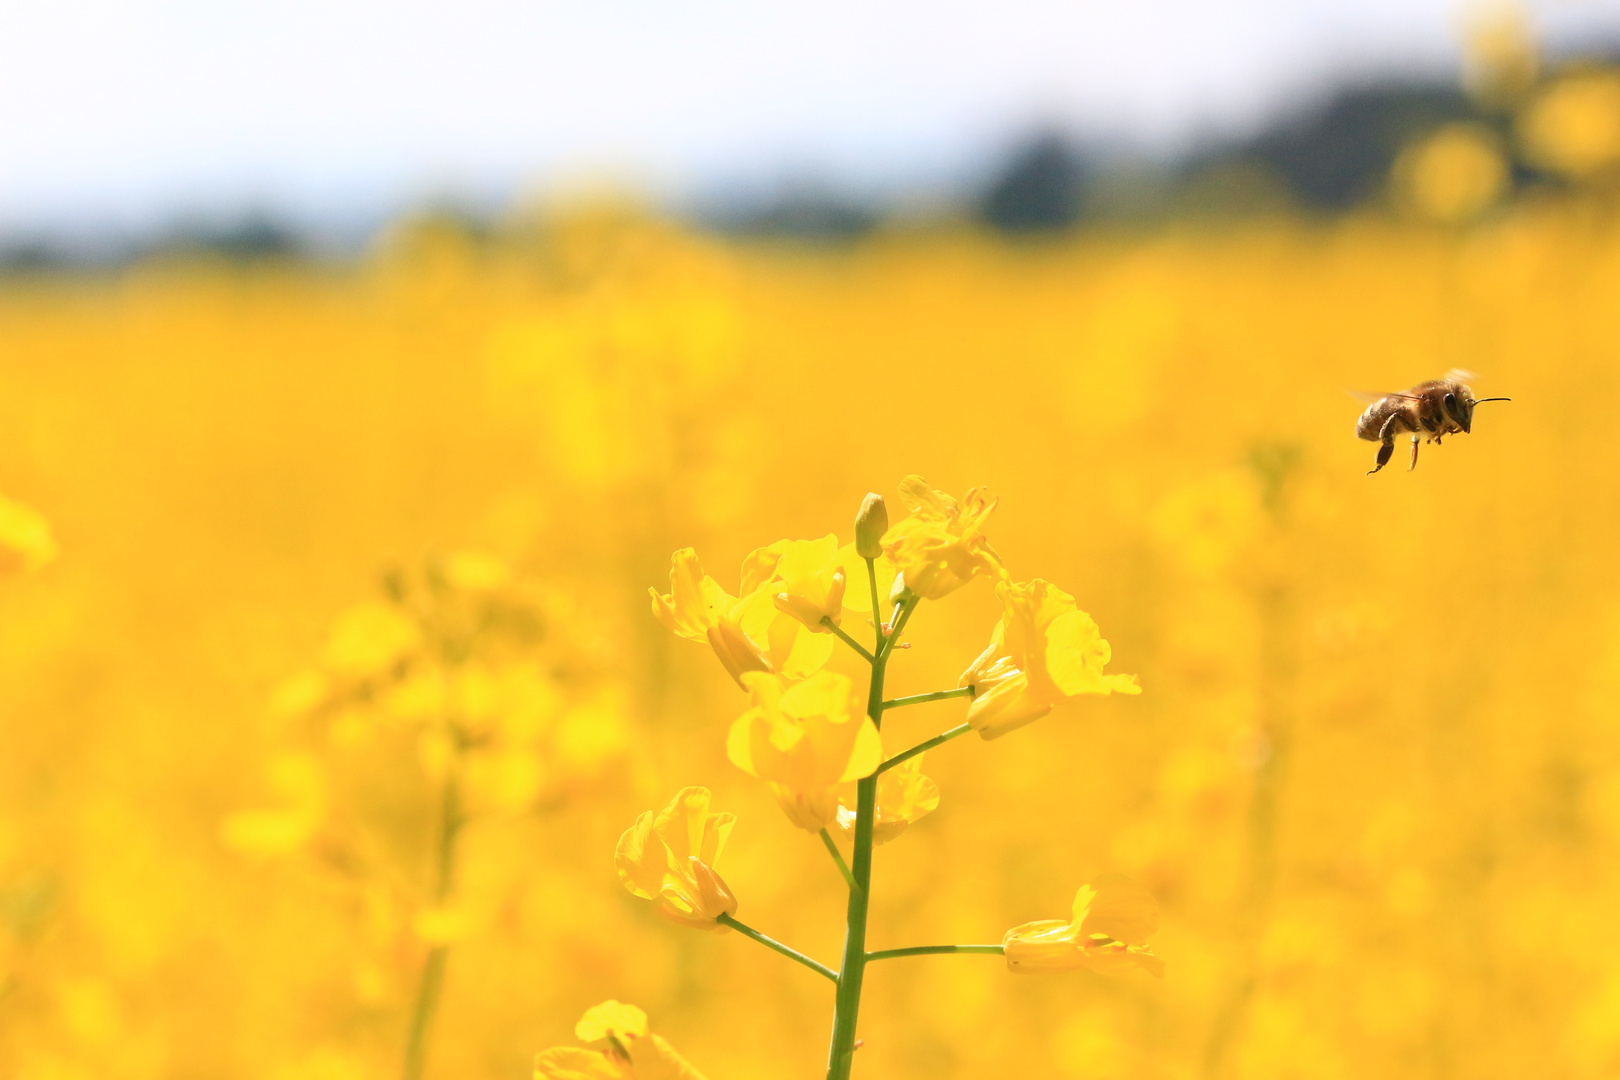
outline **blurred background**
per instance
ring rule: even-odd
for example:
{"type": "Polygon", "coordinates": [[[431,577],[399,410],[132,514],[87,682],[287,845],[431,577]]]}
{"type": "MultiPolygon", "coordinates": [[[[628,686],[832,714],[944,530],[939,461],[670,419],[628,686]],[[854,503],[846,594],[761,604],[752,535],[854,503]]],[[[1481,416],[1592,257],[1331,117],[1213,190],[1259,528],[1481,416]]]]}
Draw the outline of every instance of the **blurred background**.
{"type": "MultiPolygon", "coordinates": [[[[1106,871],[1142,880],[1160,899],[1166,979],[1009,975],[994,957],[929,957],[877,966],[868,978],[856,1075],[876,1077],[1603,1077],[1620,1075],[1620,571],[1620,455],[1610,428],[1620,321],[1620,3],[1282,3],[682,5],[193,3],[0,5],[0,789],[0,1075],[31,1078],[400,1076],[424,967],[447,957],[425,1076],[518,1077],[601,999],[632,1001],[710,1080],[822,1076],[832,1009],[827,983],[742,938],[676,928],[619,886],[612,845],[638,814],[699,783],[740,819],[720,865],[748,923],[831,963],[842,945],[842,883],[824,851],[725,759],[723,735],[745,700],[706,648],[668,635],[647,610],[675,549],[692,545],[726,589],[752,548],[849,530],[862,496],[918,472],[954,495],[984,484],[1002,499],[986,530],[1017,579],[1048,578],[1092,612],[1142,697],[1080,700],[993,744],[963,738],[928,754],[941,808],[877,853],[873,945],[995,940],[1014,923],[1065,916],[1077,886],[1106,871]],[[1355,392],[1392,390],[1465,368],[1478,395],[1511,395],[1462,435],[1367,478],[1377,447],[1354,439],[1355,392]],[[436,873],[440,800],[452,775],[466,800],[453,883],[436,873]]],[[[984,582],[919,612],[890,682],[898,694],[948,687],[985,645],[999,606],[984,582]]],[[[899,712],[884,729],[890,752],[961,722],[959,701],[899,712]]]]}

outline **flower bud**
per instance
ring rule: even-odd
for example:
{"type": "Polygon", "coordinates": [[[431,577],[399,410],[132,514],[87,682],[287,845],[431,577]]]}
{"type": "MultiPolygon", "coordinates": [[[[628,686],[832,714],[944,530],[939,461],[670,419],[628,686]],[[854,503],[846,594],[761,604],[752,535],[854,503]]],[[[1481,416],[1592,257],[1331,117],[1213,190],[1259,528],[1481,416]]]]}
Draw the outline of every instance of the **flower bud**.
{"type": "Polygon", "coordinates": [[[874,559],[882,554],[882,538],[889,528],[886,506],[882,496],[870,492],[863,501],[855,521],[855,551],[862,559],[874,559]]]}

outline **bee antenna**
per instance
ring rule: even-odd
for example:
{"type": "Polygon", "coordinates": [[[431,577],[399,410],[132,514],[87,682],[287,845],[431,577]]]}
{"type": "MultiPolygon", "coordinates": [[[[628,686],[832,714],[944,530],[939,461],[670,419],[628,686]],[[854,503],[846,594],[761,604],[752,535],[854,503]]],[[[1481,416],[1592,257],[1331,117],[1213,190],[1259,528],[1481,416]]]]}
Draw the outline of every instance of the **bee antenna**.
{"type": "Polygon", "coordinates": [[[1488,398],[1476,399],[1474,402],[1475,405],[1485,402],[1496,401],[1510,401],[1513,399],[1506,397],[1486,397],[1488,398]]]}

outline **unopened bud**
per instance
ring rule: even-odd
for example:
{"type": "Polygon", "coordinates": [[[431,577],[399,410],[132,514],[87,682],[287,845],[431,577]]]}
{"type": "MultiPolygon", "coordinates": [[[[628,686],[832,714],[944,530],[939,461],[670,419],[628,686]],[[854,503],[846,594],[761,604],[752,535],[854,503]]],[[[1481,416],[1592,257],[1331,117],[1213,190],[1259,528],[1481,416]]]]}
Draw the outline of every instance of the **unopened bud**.
{"type": "Polygon", "coordinates": [[[883,498],[875,493],[869,493],[863,501],[855,521],[855,551],[862,559],[874,559],[882,554],[881,540],[889,527],[887,511],[883,498]]]}

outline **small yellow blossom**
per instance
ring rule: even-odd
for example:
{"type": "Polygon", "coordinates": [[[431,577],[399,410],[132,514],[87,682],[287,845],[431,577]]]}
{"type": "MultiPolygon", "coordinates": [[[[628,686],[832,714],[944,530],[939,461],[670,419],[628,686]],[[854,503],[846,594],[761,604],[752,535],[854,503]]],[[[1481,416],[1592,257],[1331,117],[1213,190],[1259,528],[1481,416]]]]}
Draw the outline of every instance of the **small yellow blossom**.
{"type": "Polygon", "coordinates": [[[710,791],[702,787],[681,788],[664,810],[644,812],[620,837],[615,854],[615,864],[622,883],[633,895],[657,901],[659,912],[674,921],[695,928],[718,929],[717,916],[737,911],[736,899],[713,868],[735,822],[734,814],[709,812],[710,791]]]}
{"type": "Polygon", "coordinates": [[[35,570],[54,559],[58,552],[47,521],[34,509],[0,495],[0,575],[35,570]]]}
{"type": "Polygon", "coordinates": [[[537,1054],[535,1061],[534,1080],[703,1080],[703,1076],[658,1035],[649,1033],[646,1014],[637,1007],[610,1000],[588,1010],[575,1027],[575,1036],[584,1042],[606,1041],[607,1046],[601,1050],[560,1047],[537,1054]]]}
{"type": "Polygon", "coordinates": [[[1137,967],[1155,976],[1163,975],[1163,962],[1148,949],[1147,940],[1157,930],[1159,918],[1156,899],[1142,886],[1120,875],[1108,874],[1079,889],[1074,901],[1071,920],[1038,920],[1009,929],[1002,940],[1009,970],[1015,972],[1050,972],[1084,968],[1104,974],[1120,974],[1137,967]]]}
{"type": "Polygon", "coordinates": [[[775,577],[768,586],[776,607],[813,632],[830,633],[822,622],[824,618],[835,624],[840,622],[846,585],[846,574],[841,561],[841,550],[834,535],[829,535],[819,540],[788,542],[777,564],[775,577]]]}
{"type": "Polygon", "coordinates": [[[870,775],[882,761],[881,740],[848,677],[823,671],[792,687],[776,676],[750,673],[743,678],[751,697],[751,706],[732,726],[726,745],[730,760],[746,772],[767,781],[778,802],[794,824],[814,833],[837,822],[837,785],[870,775]]]}
{"type": "MultiPolygon", "coordinates": [[[[878,779],[876,810],[874,825],[874,844],[882,845],[897,837],[911,824],[937,809],[940,797],[937,784],[921,772],[923,754],[918,754],[881,774],[878,779]]],[[[846,835],[853,836],[856,822],[856,812],[841,800],[837,813],[838,826],[846,835]]]]}
{"type": "Polygon", "coordinates": [[[905,585],[916,595],[929,599],[940,599],[983,572],[1005,579],[1007,571],[981,531],[982,525],[997,503],[982,487],[969,490],[962,503],[928,485],[920,476],[907,476],[900,484],[901,499],[912,515],[892,527],[884,537],[883,550],[904,576],[905,585]]]}
{"type": "Polygon", "coordinates": [[[993,739],[1043,716],[1058,703],[1079,694],[1140,693],[1135,676],[1103,673],[1112,653],[1089,614],[1079,610],[1073,597],[1038,578],[1027,584],[999,583],[996,591],[1005,608],[988,647],[963,674],[958,685],[977,689],[966,718],[984,738],[993,739]]]}
{"type": "Polygon", "coordinates": [[[731,596],[705,573],[693,549],[681,549],[672,556],[671,593],[663,595],[649,588],[654,616],[680,637],[709,643],[725,668],[740,685],[745,672],[776,672],[799,679],[824,666],[835,644],[831,638],[803,634],[801,624],[779,612],[769,589],[788,543],[784,541],[752,552],[744,562],[741,597],[731,596]]]}

